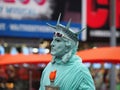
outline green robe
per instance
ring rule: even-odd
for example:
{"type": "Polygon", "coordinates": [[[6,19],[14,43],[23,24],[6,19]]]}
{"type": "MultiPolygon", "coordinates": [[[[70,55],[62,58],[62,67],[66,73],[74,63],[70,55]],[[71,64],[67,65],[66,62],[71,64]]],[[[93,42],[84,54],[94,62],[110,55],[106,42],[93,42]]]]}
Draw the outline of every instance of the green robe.
{"type": "Polygon", "coordinates": [[[90,73],[88,69],[82,62],[81,58],[79,58],[79,57],[75,55],[69,60],[70,61],[64,64],[60,61],[55,62],[54,64],[50,62],[46,67],[43,72],[42,75],[41,79],[40,86],[39,90],[45,90],[45,85],[50,85],[49,75],[51,71],[57,70],[56,78],[54,84],[60,87],[60,90],[95,90],[94,83],[90,73]]]}

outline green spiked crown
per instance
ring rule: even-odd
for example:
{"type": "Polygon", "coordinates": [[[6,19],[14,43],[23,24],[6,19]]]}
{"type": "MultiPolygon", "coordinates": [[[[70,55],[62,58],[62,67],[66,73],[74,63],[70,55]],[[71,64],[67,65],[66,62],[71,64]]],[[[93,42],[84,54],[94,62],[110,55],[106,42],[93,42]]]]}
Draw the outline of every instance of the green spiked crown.
{"type": "Polygon", "coordinates": [[[77,41],[79,40],[78,36],[85,28],[82,29],[77,32],[72,32],[74,31],[70,28],[71,18],[69,21],[67,25],[65,26],[61,24],[60,25],[60,21],[61,13],[58,18],[56,26],[54,26],[50,24],[46,23],[55,30],[55,32],[62,34],[64,37],[77,41]]]}

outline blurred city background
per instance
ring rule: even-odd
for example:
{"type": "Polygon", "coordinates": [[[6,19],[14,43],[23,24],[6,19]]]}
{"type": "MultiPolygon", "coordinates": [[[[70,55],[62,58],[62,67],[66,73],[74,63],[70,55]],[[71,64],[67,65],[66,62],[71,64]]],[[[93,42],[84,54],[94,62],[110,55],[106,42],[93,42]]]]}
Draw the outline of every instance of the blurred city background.
{"type": "MultiPolygon", "coordinates": [[[[78,52],[91,49],[95,49],[105,47],[120,47],[120,8],[119,10],[120,4],[120,0],[0,0],[0,90],[37,90],[39,89],[41,73],[49,61],[40,61],[42,62],[36,61],[37,62],[31,61],[26,61],[22,60],[22,62],[17,61],[20,57],[19,55],[16,59],[16,63],[11,60],[16,58],[10,58],[10,57],[23,54],[28,57],[32,54],[33,55],[40,55],[39,57],[41,60],[41,55],[50,55],[50,44],[52,40],[53,34],[53,30],[48,27],[46,23],[55,24],[57,20],[60,12],[62,16],[61,19],[61,23],[65,25],[70,18],[72,19],[71,28],[76,31],[80,30],[82,28],[87,27],[79,36],[79,43],[78,52]],[[6,61],[3,63],[1,62],[6,61]]],[[[111,59],[106,60],[107,56],[104,61],[85,61],[84,63],[90,70],[92,76],[95,82],[96,90],[114,90],[110,88],[114,88],[116,90],[120,90],[120,59],[111,59]],[[111,85],[113,82],[113,87],[111,85]],[[112,77],[113,74],[113,79],[112,77]]],[[[113,52],[113,56],[117,53],[113,52]]],[[[120,54],[119,50],[117,54],[120,54]]]]}

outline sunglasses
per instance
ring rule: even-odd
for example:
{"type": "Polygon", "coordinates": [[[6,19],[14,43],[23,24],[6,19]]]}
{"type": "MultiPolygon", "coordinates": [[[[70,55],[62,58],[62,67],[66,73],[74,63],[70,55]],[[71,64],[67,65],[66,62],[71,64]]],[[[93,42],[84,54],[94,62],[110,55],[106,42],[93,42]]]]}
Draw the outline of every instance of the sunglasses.
{"type": "Polygon", "coordinates": [[[71,39],[63,34],[56,32],[54,32],[54,36],[61,37],[63,37],[71,40],[71,39]]]}

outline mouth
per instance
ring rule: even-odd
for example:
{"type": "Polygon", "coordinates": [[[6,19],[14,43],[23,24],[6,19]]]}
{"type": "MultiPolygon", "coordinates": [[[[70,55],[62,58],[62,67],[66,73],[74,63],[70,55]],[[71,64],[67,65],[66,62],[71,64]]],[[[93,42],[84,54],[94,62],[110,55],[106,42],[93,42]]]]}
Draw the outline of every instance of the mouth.
{"type": "Polygon", "coordinates": [[[53,48],[51,48],[51,51],[55,51],[55,49],[53,48]]]}
{"type": "Polygon", "coordinates": [[[55,48],[53,47],[51,47],[51,50],[55,50],[55,48]]]}

